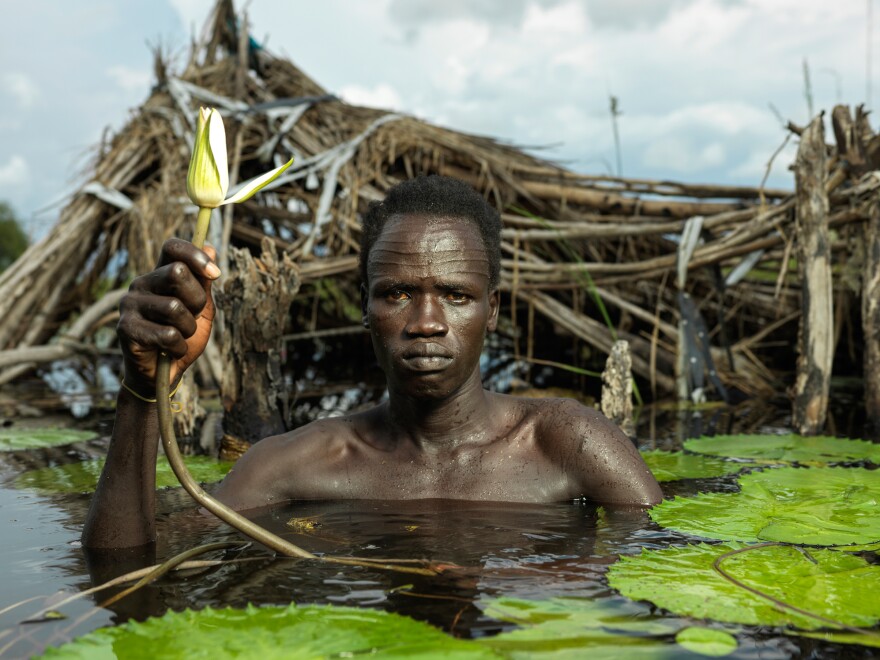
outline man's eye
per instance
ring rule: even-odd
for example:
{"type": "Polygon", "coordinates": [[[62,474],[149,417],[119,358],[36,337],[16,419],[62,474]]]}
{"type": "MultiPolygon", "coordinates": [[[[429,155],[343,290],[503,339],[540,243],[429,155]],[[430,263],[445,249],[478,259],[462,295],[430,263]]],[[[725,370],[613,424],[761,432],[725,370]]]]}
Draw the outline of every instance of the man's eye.
{"type": "Polygon", "coordinates": [[[468,299],[468,295],[463,293],[457,292],[449,292],[446,297],[450,302],[457,303],[465,303],[468,299]]]}
{"type": "Polygon", "coordinates": [[[398,289],[394,289],[389,291],[385,294],[387,299],[394,301],[401,301],[407,299],[408,295],[405,291],[398,289]]]}

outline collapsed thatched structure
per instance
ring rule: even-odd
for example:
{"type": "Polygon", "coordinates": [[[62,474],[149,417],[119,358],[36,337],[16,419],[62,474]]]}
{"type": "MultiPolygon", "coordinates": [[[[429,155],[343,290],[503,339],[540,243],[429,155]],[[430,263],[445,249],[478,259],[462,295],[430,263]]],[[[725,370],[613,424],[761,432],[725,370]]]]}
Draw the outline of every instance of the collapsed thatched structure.
{"type": "MultiPolygon", "coordinates": [[[[7,382],[41,360],[84,348],[90,329],[111,321],[119,292],[100,299],[100,291],[122,288],[130,277],[153,267],[162,241],[173,235],[189,236],[195,210],[185,197],[185,177],[198,105],[217,106],[227,119],[232,186],[294,156],[294,166],[250,202],[224,209],[213,244],[258,247],[265,236],[299,264],[303,284],[335,275],[337,292],[356,301],[359,219],[367,205],[399,181],[425,172],[459,176],[485,195],[502,212],[506,332],[514,335],[523,360],[541,361],[543,346],[534,342],[533,325],[536,315],[604,354],[618,337],[630,340],[634,371],[658,395],[676,391],[676,370],[691,390],[701,386],[704,372],[719,391],[734,388],[751,395],[783,391],[793,370],[801,293],[794,259],[797,255],[796,199],[787,191],[623,179],[578,174],[491,139],[438,127],[410,116],[350,105],[328,93],[290,62],[267,53],[251,40],[228,0],[220,0],[184,71],[176,75],[156,56],[156,83],[149,97],[115,138],[99,147],[90,179],[67,205],[53,231],[0,277],[0,352],[0,383],[7,382]],[[689,328],[705,323],[705,332],[682,330],[682,319],[689,328]]],[[[877,141],[861,113],[829,152],[827,184],[835,296],[834,340],[846,364],[860,363],[857,293],[864,250],[864,226],[880,182],[874,174],[877,141]]],[[[351,325],[341,313],[337,325],[351,325]]]]}

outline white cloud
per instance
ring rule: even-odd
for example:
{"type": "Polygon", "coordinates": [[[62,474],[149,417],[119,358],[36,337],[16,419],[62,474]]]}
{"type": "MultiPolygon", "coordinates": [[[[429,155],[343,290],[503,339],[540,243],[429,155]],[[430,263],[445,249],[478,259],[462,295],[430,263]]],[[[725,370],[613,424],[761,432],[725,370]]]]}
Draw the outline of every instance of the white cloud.
{"type": "Polygon", "coordinates": [[[146,70],[135,69],[121,65],[115,65],[106,69],[106,74],[123,90],[127,92],[141,91],[145,93],[147,92],[152,81],[152,73],[146,70]]]}
{"type": "MultiPolygon", "coordinates": [[[[779,145],[767,144],[764,148],[758,147],[753,150],[737,165],[729,172],[734,176],[751,180],[757,183],[764,177],[768,163],[779,145]]],[[[788,168],[794,161],[797,148],[794,141],[789,141],[786,147],[774,158],[771,168],[771,176],[786,173],[789,177],[788,168]]]]}
{"type": "Polygon", "coordinates": [[[536,4],[530,4],[527,8],[523,25],[523,35],[566,34],[583,34],[587,23],[581,3],[573,0],[564,4],[546,7],[536,4]]]}
{"type": "Polygon", "coordinates": [[[342,99],[351,104],[391,110],[396,110],[403,107],[400,95],[393,87],[385,83],[381,83],[373,87],[369,87],[353,84],[344,86],[339,90],[339,95],[342,99]]]}
{"type": "Polygon", "coordinates": [[[3,74],[2,81],[3,86],[16,100],[22,108],[30,108],[39,96],[39,90],[37,85],[28,75],[18,72],[3,74]]]}
{"type": "Polygon", "coordinates": [[[19,155],[13,155],[6,164],[0,166],[0,186],[17,186],[26,183],[30,178],[29,168],[25,159],[19,155]]]}
{"type": "Polygon", "coordinates": [[[215,4],[213,0],[167,0],[178,15],[184,27],[187,31],[194,29],[197,31],[201,29],[213,5],[215,4]]]}

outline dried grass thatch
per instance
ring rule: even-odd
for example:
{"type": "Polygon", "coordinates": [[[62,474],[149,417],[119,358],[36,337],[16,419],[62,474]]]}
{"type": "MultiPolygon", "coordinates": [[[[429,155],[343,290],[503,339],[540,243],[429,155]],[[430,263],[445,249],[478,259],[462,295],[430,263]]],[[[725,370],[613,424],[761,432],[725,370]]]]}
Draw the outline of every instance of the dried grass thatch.
{"type": "MultiPolygon", "coordinates": [[[[95,304],[109,276],[112,290],[154,265],[161,242],[173,235],[189,236],[195,210],[186,199],[184,183],[198,105],[217,106],[227,119],[232,183],[245,180],[294,155],[295,165],[255,199],[224,211],[212,243],[257,246],[266,235],[300,264],[303,282],[334,275],[354,297],[361,213],[397,182],[422,173],[448,174],[469,182],[501,211],[503,218],[503,285],[511,333],[518,335],[523,359],[542,359],[525,319],[540,315],[602,353],[619,337],[630,341],[635,374],[650,382],[657,395],[676,391],[675,366],[681,350],[679,283],[695,303],[709,333],[702,350],[692,347],[710,370],[713,362],[721,384],[751,394],[769,395],[786,387],[779,365],[794,365],[800,283],[790,265],[797,239],[795,201],[791,192],[731,186],[693,185],[577,174],[495,140],[441,128],[410,116],[350,105],[332,96],[290,62],[270,54],[251,41],[228,0],[220,0],[184,71],[176,76],[157,55],[155,88],[123,129],[98,151],[92,176],[63,211],[55,229],[0,277],[0,354],[0,384],[29,368],[20,351],[52,342],[72,351],[81,348],[89,329],[70,339],[64,333],[74,318],[95,304]],[[588,292],[593,288],[609,314],[612,328],[596,319],[599,307],[588,292]],[[679,236],[700,226],[683,257],[679,236]]],[[[880,183],[875,174],[877,142],[861,112],[830,157],[829,184],[837,311],[833,333],[857,362],[859,330],[856,301],[865,222],[880,183]]],[[[99,325],[110,317],[92,313],[99,325]]]]}

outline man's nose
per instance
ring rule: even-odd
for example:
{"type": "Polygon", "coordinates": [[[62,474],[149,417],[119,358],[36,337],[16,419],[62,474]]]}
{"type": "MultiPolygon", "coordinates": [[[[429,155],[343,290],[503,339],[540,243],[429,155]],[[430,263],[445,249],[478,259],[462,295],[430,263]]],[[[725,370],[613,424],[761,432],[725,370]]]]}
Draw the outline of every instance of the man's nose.
{"type": "Polygon", "coordinates": [[[429,296],[422,296],[416,298],[410,306],[410,315],[405,330],[409,336],[442,336],[448,332],[444,311],[440,302],[429,296]]]}

